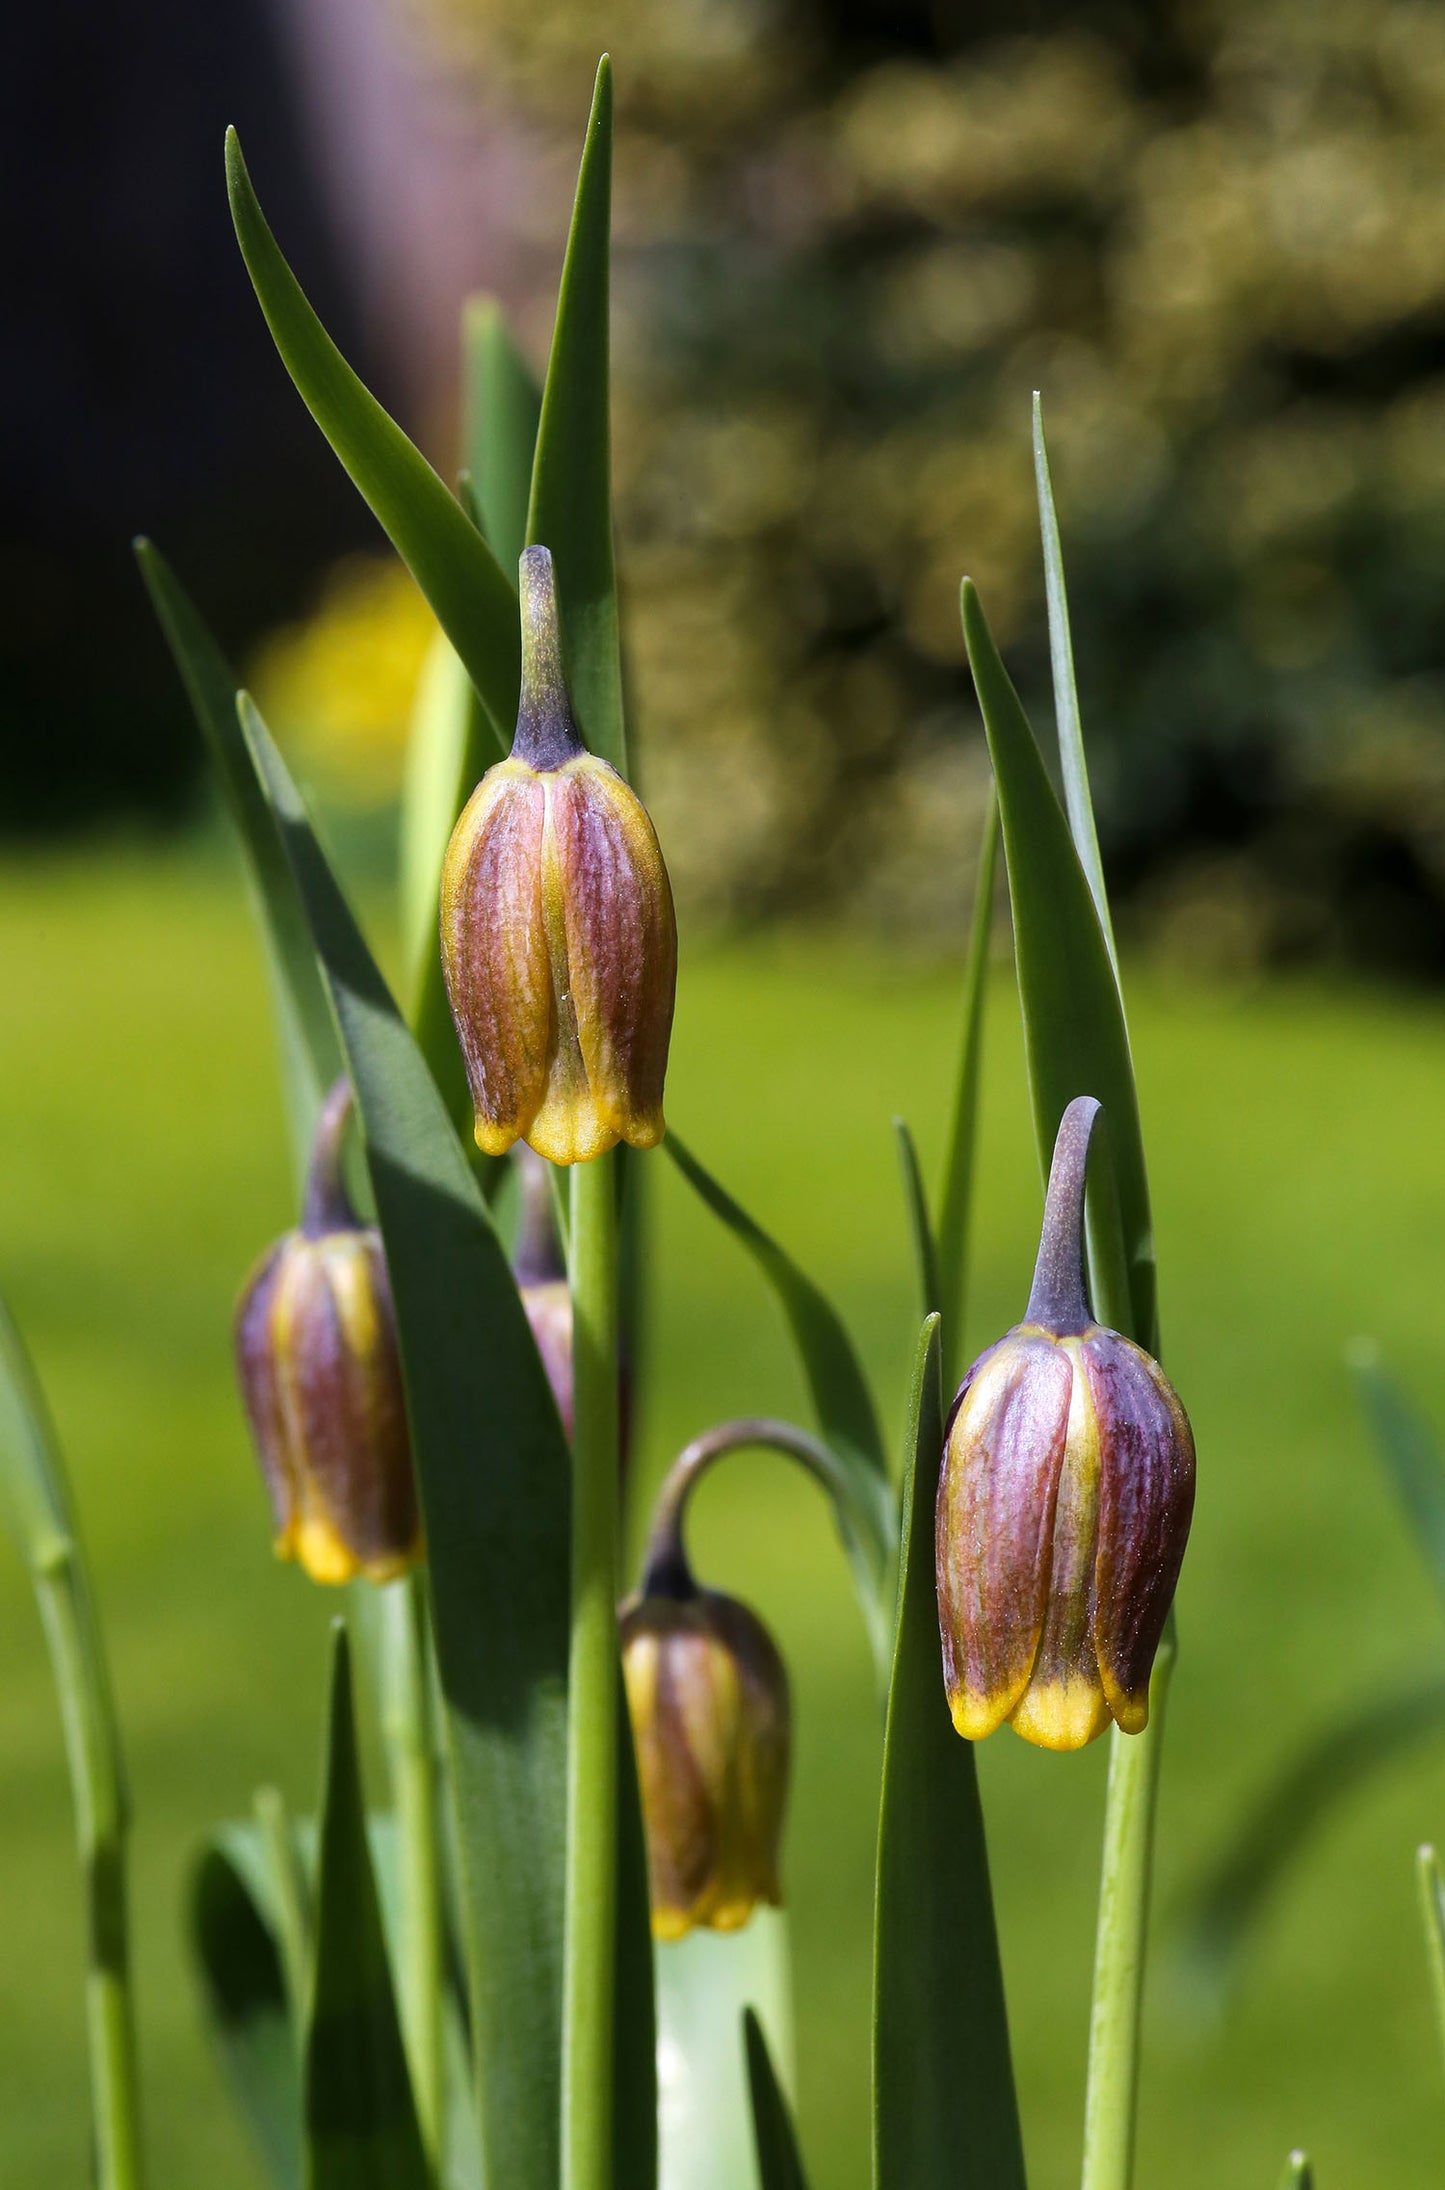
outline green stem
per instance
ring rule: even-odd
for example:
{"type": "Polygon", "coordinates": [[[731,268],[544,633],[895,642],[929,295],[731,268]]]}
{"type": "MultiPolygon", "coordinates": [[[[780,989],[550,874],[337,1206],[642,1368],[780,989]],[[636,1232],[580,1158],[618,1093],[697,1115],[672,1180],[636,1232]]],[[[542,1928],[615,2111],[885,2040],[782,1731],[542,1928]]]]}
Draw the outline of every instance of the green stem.
{"type": "Polygon", "coordinates": [[[745,1449],[769,1449],[791,1458],[813,1476],[842,1513],[848,1511],[849,1481],[833,1453],[816,1437],[794,1425],[776,1418],[750,1417],[726,1421],[701,1434],[682,1450],[666,1474],[654,1505],[639,1586],[640,1595],[691,1595],[695,1588],[682,1537],[685,1509],[700,1478],[723,1456],[745,1449]]]}
{"type": "Polygon", "coordinates": [[[435,2172],[439,2160],[444,2108],[443,1991],[443,1930],[439,1854],[436,1763],[427,1652],[428,1618],[423,1576],[416,1570],[381,1591],[381,1727],[388,1755],[400,1844],[401,1914],[400,1992],[404,2038],[423,2146],[435,2172]]]}
{"type": "Polygon", "coordinates": [[[78,1550],[69,1535],[56,1537],[33,1564],[33,1579],[55,1671],[76,1814],[79,1851],[88,1907],[89,1959],[86,1982],[86,2009],[96,2146],[96,2178],[101,2190],[139,2190],[142,2180],[134,2027],[130,1991],[126,1881],[127,1804],[106,1674],[78,1550]]]}
{"type": "Polygon", "coordinates": [[[1141,2021],[1157,1803],[1168,1692],[1177,1650],[1172,1611],[1150,1681],[1150,1717],[1144,1732],[1131,1736],[1112,1731],[1090,2033],[1082,2179],[1083,2190],[1131,2190],[1137,2117],[1141,2021]]]}
{"type": "Polygon", "coordinates": [[[615,1165],[610,1155],[573,1168],[570,1254],[574,1325],[574,1439],[568,1735],[568,1784],[563,2052],[563,2190],[612,2190],[613,1999],[617,1856],[618,1650],[616,1616],[618,1585],[618,1238],[615,1165]]]}

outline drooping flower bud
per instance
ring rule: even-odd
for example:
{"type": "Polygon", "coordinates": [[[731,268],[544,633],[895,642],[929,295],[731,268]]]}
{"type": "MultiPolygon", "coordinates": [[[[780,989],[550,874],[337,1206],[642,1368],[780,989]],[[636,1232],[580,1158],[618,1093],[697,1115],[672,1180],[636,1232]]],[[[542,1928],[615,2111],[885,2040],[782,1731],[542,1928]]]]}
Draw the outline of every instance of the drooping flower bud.
{"type": "Polygon", "coordinates": [[[1061,1750],[1083,1747],[1113,1721],[1132,1734],[1147,1724],[1150,1674],[1184,1555],[1194,1500],[1194,1443],[1182,1405],[1156,1361],[1131,1340],[1092,1321],[1083,1270],[1083,1201],[1088,1144],[1100,1105],[1081,1097],[1066,1109],[1056,1142],[1034,1282],[1024,1321],[978,1358],[961,1385],[948,1425],[936,1509],[937,1584],[946,1689],[955,1726],[966,1738],[981,1739],[1006,1720],[1037,1746],[1061,1750]]]}
{"type": "Polygon", "coordinates": [[[753,1613],[732,1597],[698,1587],[683,1551],[674,1515],[655,1530],[640,1589],[620,1610],[622,1663],[636,1754],[647,1849],[653,1935],[675,1941],[694,1927],[741,1928],[757,1905],[780,1903],[779,1856],[787,1793],[791,1730],[789,1690],[785,1666],[767,1630],[753,1613]]]}
{"type": "Polygon", "coordinates": [[[583,747],[564,680],[551,555],[544,547],[527,548],[520,565],[523,660],[521,705],[510,757],[487,771],[456,825],[443,867],[440,926],[443,969],[473,1098],[476,1140],[486,1153],[502,1153],[519,1138],[559,1165],[589,1160],[622,1141],[653,1147],[664,1134],[662,1102],[676,981],[676,929],[670,886],[650,817],[623,777],[583,747]]]}
{"type": "Polygon", "coordinates": [[[393,1579],[421,1556],[421,1537],[388,1275],[380,1235],[357,1221],[341,1175],[341,1152],[351,1089],[339,1080],[323,1109],[315,1140],[302,1225],[273,1246],[247,1281],[236,1318],[236,1357],[241,1390],[273,1509],[278,1556],[295,1560],[319,1583],[341,1583],[360,1575],[377,1582],[393,1579]]]}

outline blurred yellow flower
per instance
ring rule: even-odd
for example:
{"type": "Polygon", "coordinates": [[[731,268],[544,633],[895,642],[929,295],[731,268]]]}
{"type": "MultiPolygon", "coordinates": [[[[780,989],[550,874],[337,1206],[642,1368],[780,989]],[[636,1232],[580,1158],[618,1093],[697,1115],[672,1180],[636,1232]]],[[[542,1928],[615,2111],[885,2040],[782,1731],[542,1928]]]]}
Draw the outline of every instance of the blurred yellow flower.
{"type": "Polygon", "coordinates": [[[405,568],[392,557],[352,555],[330,570],[315,610],[305,620],[278,628],[263,641],[251,663],[251,683],[259,708],[301,773],[327,795],[355,809],[392,804],[400,790],[410,711],[422,663],[438,627],[405,568]]]}

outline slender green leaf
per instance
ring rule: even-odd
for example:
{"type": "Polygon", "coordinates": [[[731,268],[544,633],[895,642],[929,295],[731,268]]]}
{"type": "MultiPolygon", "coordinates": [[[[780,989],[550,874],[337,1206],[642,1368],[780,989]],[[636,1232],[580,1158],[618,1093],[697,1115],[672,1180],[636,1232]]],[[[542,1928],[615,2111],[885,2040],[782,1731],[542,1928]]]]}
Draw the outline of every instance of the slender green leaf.
{"type": "Polygon", "coordinates": [[[921,1318],[938,1311],[940,1299],[938,1261],[916,1145],[906,1121],[900,1117],[893,1120],[908,1219],[921,1318]]]}
{"type": "Polygon", "coordinates": [[[1434,1848],[1426,1845],[1417,1850],[1417,1877],[1420,1911],[1426,1946],[1432,2002],[1438,2042],[1445,2058],[1445,1895],[1434,1848]]]}
{"type": "Polygon", "coordinates": [[[300,2062],[278,1926],[259,1829],[253,1826],[221,1827],[202,1854],[191,1889],[189,1922],[208,2026],[237,2108],[250,2130],[271,2182],[281,2190],[301,2190],[304,2170],[300,2062]]]}
{"type": "Polygon", "coordinates": [[[515,343],[498,301],[480,294],[468,300],[463,314],[463,432],[468,466],[476,491],[482,528],[502,570],[513,574],[528,543],[527,524],[542,395],[533,373],[515,343]]]}
{"type": "Polygon", "coordinates": [[[1429,1423],[1383,1364],[1377,1346],[1362,1339],[1351,1348],[1349,1357],[1358,1399],[1374,1437],[1377,1450],[1406,1517],[1428,1563],[1437,1587],[1445,1593],[1445,1451],[1429,1423]]]}
{"type": "Polygon", "coordinates": [[[429,2190],[430,2178],[413,2098],[368,1840],[354,1716],[349,1651],[344,1625],[336,1622],[318,1872],[314,1984],[303,2068],[307,2190],[429,2190]]]}
{"type": "Polygon", "coordinates": [[[508,735],[516,717],[520,671],[520,636],[515,587],[468,516],[437,474],[355,375],[311,309],[260,210],[234,129],[226,138],[226,172],[232,215],[243,258],[280,356],[312,415],[408,567],[466,668],[500,735],[508,735]]]}
{"type": "Polygon", "coordinates": [[[967,1251],[976,1155],[978,1105],[989,958],[993,923],[999,827],[996,795],[991,790],[985,810],[964,983],[962,1030],[936,1234],[938,1278],[937,1297],[930,1305],[941,1312],[945,1387],[951,1390],[958,1382],[964,1359],[967,1251]]]}
{"type": "Polygon", "coordinates": [[[136,541],[136,557],[158,618],[202,732],[218,785],[240,839],[254,913],[261,928],[279,1036],[294,1171],[299,1188],[305,1177],[317,1115],[328,1090],[342,1069],[340,1048],[306,924],[272,815],[235,733],[237,681],[195,607],[156,548],[147,540],[136,541]]]}
{"type": "Polygon", "coordinates": [[[570,1455],[512,1274],[442,1102],[321,853],[285,767],[253,710],[242,706],[245,737],[276,814],[315,939],[351,1073],[393,1289],[415,1459],[427,1532],[438,1666],[447,1714],[478,2096],[488,2179],[511,2190],[555,2190],[559,2118],[570,1455]]]}
{"type": "Polygon", "coordinates": [[[0,1503],[29,1573],[45,1632],[60,1710],[75,1818],[87,1920],[86,2016],[89,2047],[96,2179],[100,2190],[139,2190],[142,2176],[133,2021],[129,1974],[126,1850],[129,1807],[118,1729],[104,1649],[65,1473],[38,1381],[5,1301],[0,1296],[0,1503]]]}
{"type": "Polygon", "coordinates": [[[1066,811],[1071,834],[1091,890],[1101,930],[1117,975],[1118,962],[1098,840],[1081,725],[1061,544],[1044,430],[1041,395],[1036,390],[1033,399],[1033,442],[1037,496],[1042,537],[1052,677],[1066,811]]]}
{"type": "Polygon", "coordinates": [[[941,1670],[934,1571],[934,1506],[944,1433],[939,1318],[926,1322],[917,1354],[906,1434],[898,1618],[886,1728],[877,1862],[873,2030],[875,2190],[1022,2190],[1025,2174],[974,1748],[952,1730],[941,1670]]]}
{"type": "Polygon", "coordinates": [[[442,862],[458,813],[486,766],[503,755],[488,721],[474,706],[474,691],[465,670],[445,636],[438,633],[427,654],[415,694],[409,728],[399,821],[399,904],[403,949],[414,1020],[419,1016],[424,985],[435,967],[439,981],[438,908],[442,862]],[[479,715],[490,750],[483,755],[473,756],[473,722],[479,715]],[[482,764],[473,771],[474,757],[482,764]]]}
{"type": "Polygon", "coordinates": [[[823,1434],[838,1459],[851,1488],[851,1502],[837,1513],[875,1652],[885,1668],[890,1648],[891,1584],[896,1518],[876,1412],[851,1341],[839,1316],[815,1284],[721,1186],[671,1130],[662,1144],[695,1191],[749,1252],[774,1289],[789,1324],[823,1434]]]}
{"type": "Polygon", "coordinates": [[[554,555],[568,684],[578,722],[588,746],[620,771],[627,773],[610,484],[609,272],[613,99],[610,61],[605,55],[599,65],[580,169],[537,436],[527,533],[528,543],[548,546],[554,555]]]}
{"type": "Polygon", "coordinates": [[[1310,1836],[1333,1807],[1363,1779],[1387,1765],[1445,1723],[1445,1675],[1372,1698],[1314,1740],[1258,1800],[1244,1826],[1192,1898],[1183,1941],[1189,1975],[1211,1994],[1223,1990],[1238,1954],[1270,1897],[1310,1836]]]}
{"type": "Polygon", "coordinates": [[[807,2190],[806,2177],[788,2105],[776,2077],[763,2030],[756,2014],[750,2007],[744,2012],[743,2025],[757,2160],[762,2190],[807,2190]]]}
{"type": "Polygon", "coordinates": [[[1158,1349],[1155,1265],[1150,1205],[1136,1090],[1120,993],[1089,884],[1027,718],[995,648],[972,582],[963,581],[961,619],[996,776],[1013,914],[1016,961],[1036,1135],[1045,1172],[1060,1118],[1070,1099],[1090,1093],[1102,1103],[1111,1166],[1095,1161],[1090,1170],[1089,1238],[1096,1313],[1155,1353],[1158,1349]],[[1107,1179],[1113,1170],[1124,1267],[1113,1270],[1114,1206],[1107,1179]]]}
{"type": "MultiPolygon", "coordinates": [[[[314,1949],[314,1891],[300,1835],[281,1793],[272,1786],[258,1789],[253,1801],[253,1815],[268,1922],[277,1943],[292,2019],[300,2037],[309,1998],[314,1949]]],[[[308,1821],[310,1872],[314,1872],[314,1822],[308,1821]]]]}
{"type": "MultiPolygon", "coordinates": [[[[465,1142],[470,1140],[470,1108],[462,1060],[446,999],[438,942],[437,913],[443,857],[456,820],[484,771],[506,755],[512,723],[494,725],[450,643],[440,634],[427,663],[412,717],[401,817],[401,907],[413,1028],[465,1142]]],[[[466,307],[463,326],[464,435],[483,528],[503,570],[513,574],[526,541],[526,519],[541,394],[512,340],[499,307],[492,298],[476,297],[466,307]]]]}

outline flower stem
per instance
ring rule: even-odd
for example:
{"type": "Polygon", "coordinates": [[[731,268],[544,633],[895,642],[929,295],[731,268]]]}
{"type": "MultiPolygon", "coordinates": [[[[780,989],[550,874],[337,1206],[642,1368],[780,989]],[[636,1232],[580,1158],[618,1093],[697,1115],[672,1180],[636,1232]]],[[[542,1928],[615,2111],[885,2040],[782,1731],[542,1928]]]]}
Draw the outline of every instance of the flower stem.
{"type": "Polygon", "coordinates": [[[442,2012],[443,1968],[436,1764],[427,1648],[428,1620],[424,1580],[415,1570],[381,1591],[381,1725],[387,1752],[399,1834],[402,1923],[400,1986],[403,2032],[422,2142],[434,2171],[438,2165],[444,2112],[442,2012]]]}
{"type": "Polygon", "coordinates": [[[139,2190],[142,2178],[134,2029],[130,1987],[126,1871],[127,1804],[109,1688],[77,1547],[72,1539],[62,1536],[35,1562],[34,1581],[55,1669],[76,1811],[82,1872],[88,1905],[89,1963],[86,1979],[86,2012],[94,2114],[96,2179],[102,2190],[139,2190]]]}
{"type": "Polygon", "coordinates": [[[1105,1816],[1103,1861],[1094,1973],[1085,2118],[1082,2190],[1131,2190],[1137,2118],[1141,2021],[1157,1802],[1168,1691],[1178,1648],[1172,1612],[1152,1670],[1149,1721],[1142,1734],[1127,1736],[1113,1729],[1105,1816]]]}
{"type": "Polygon", "coordinates": [[[612,2190],[613,2004],[617,1850],[618,1647],[616,1610],[618,1551],[618,1272],[615,1162],[609,1155],[572,1169],[570,1258],[574,1324],[574,1473],[573,1478],[563,2053],[563,2190],[612,2190]]]}
{"type": "Polygon", "coordinates": [[[790,1423],[773,1418],[749,1417],[727,1421],[701,1434],[682,1450],[668,1471],[655,1502],[639,1589],[643,1596],[668,1595],[689,1598],[696,1591],[683,1540],[684,1510],[700,1477],[725,1455],[742,1449],[771,1449],[791,1458],[808,1471],[840,1506],[846,1503],[849,1485],[837,1459],[819,1439],[790,1423]]]}

